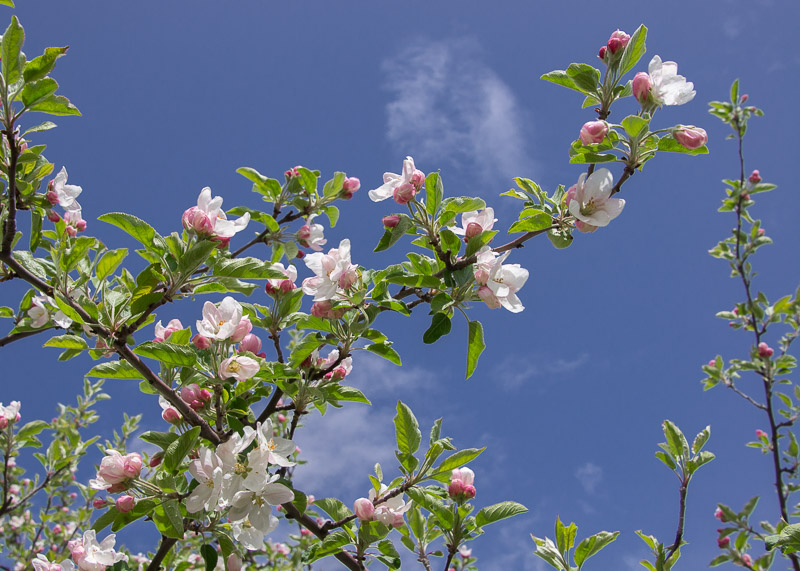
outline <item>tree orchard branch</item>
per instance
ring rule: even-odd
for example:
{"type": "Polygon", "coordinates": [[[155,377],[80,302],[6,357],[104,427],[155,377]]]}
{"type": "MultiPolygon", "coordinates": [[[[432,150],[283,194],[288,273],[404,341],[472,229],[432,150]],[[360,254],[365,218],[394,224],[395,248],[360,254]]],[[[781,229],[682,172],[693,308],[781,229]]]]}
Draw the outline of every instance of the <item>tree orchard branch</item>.
{"type": "Polygon", "coordinates": [[[161,568],[161,563],[166,556],[178,540],[174,538],[167,537],[162,535],[160,544],[158,550],[151,561],[146,570],[147,571],[159,571],[161,568]]]}
{"type": "MultiPolygon", "coordinates": [[[[316,521],[305,513],[301,513],[295,505],[291,502],[286,502],[282,507],[288,518],[294,519],[320,539],[324,539],[330,533],[324,526],[319,526],[316,521]]],[[[334,555],[335,557],[349,569],[356,571],[360,571],[364,568],[350,555],[342,551],[334,555]]]]}

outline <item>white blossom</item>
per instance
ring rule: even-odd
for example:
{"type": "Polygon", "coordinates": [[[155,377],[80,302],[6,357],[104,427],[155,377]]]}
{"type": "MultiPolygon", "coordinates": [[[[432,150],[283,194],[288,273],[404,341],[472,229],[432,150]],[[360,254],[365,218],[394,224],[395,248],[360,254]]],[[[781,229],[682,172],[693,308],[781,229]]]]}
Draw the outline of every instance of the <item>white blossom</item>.
{"type": "Polygon", "coordinates": [[[655,55],[650,62],[648,68],[651,84],[651,94],[655,102],[659,105],[682,105],[692,100],[697,95],[693,88],[693,83],[687,81],[685,77],[677,74],[678,64],[672,61],[662,62],[660,56],[655,55]]]}
{"type": "Polygon", "coordinates": [[[215,339],[222,340],[227,339],[233,335],[242,318],[242,307],[236,300],[227,295],[217,307],[212,302],[205,302],[202,313],[204,319],[196,321],[196,326],[200,335],[210,339],[215,339]]]}

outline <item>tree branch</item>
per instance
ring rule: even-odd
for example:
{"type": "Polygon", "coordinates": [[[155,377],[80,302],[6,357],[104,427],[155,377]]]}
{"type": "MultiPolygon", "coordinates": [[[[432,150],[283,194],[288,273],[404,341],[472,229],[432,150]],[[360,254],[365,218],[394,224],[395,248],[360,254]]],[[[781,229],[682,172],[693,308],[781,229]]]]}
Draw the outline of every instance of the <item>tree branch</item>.
{"type": "Polygon", "coordinates": [[[161,563],[166,556],[178,540],[174,538],[170,538],[162,535],[161,542],[158,550],[148,566],[146,571],[159,571],[161,568],[161,563]]]}
{"type": "MultiPolygon", "coordinates": [[[[305,514],[300,512],[291,501],[281,505],[288,518],[294,519],[320,539],[324,539],[329,533],[325,528],[318,525],[316,520],[305,514]]],[[[349,554],[342,551],[334,555],[336,559],[343,563],[347,568],[353,571],[360,571],[362,568],[356,560],[349,554]]],[[[153,570],[148,569],[148,571],[157,571],[153,570]]]]}
{"type": "Polygon", "coordinates": [[[32,336],[37,334],[55,328],[53,327],[47,327],[45,328],[29,331],[20,332],[9,335],[0,339],[0,347],[7,345],[15,341],[32,336]]]}

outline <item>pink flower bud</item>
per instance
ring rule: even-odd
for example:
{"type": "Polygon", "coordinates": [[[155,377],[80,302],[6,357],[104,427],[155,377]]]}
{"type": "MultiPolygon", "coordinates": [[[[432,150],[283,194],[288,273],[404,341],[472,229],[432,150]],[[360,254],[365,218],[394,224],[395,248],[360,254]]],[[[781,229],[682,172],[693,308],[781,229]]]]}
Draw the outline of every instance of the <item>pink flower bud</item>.
{"type": "Polygon", "coordinates": [[[410,179],[410,182],[418,192],[421,189],[425,182],[425,174],[421,171],[416,168],[410,179]]]}
{"type": "Polygon", "coordinates": [[[52,530],[54,534],[60,534],[62,531],[62,529],[60,525],[56,524],[53,528],[53,530],[52,530]]]}
{"type": "Polygon", "coordinates": [[[714,367],[716,366],[716,362],[715,360],[711,360],[708,362],[708,366],[710,367],[714,367]]]}
{"type": "Polygon", "coordinates": [[[603,45],[599,50],[598,55],[599,59],[604,60],[606,56],[607,50],[607,46],[603,45]]]}
{"type": "Polygon", "coordinates": [[[227,571],[241,571],[242,567],[242,561],[240,557],[235,553],[231,553],[227,559],[226,564],[227,571]]]}
{"type": "Polygon", "coordinates": [[[356,500],[354,504],[354,511],[358,519],[364,522],[373,520],[375,509],[371,500],[363,497],[356,500]]]}
{"type": "Polygon", "coordinates": [[[757,438],[763,438],[767,437],[767,433],[765,431],[758,429],[755,432],[757,438]]]}
{"type": "Polygon", "coordinates": [[[741,196],[744,201],[748,201],[750,200],[750,196],[749,193],[743,193],[741,196]]]}
{"type": "Polygon", "coordinates": [[[217,242],[218,244],[217,249],[222,250],[230,246],[230,237],[211,236],[211,242],[217,242]]]}
{"type": "Polygon", "coordinates": [[[186,210],[182,217],[182,226],[189,232],[194,233],[200,236],[211,236],[214,230],[214,226],[212,222],[204,211],[195,206],[186,210]]]}
{"type": "Polygon", "coordinates": [[[296,255],[297,260],[298,259],[301,259],[305,257],[306,253],[304,251],[300,250],[299,250],[296,255]]]}
{"type": "Polygon", "coordinates": [[[192,383],[181,388],[180,393],[181,399],[188,404],[191,404],[192,402],[200,399],[200,387],[196,383],[192,383]]]}
{"type": "Polygon", "coordinates": [[[312,232],[310,225],[306,224],[301,226],[297,233],[297,239],[300,244],[304,247],[310,247],[310,240],[312,232]]]}
{"type": "Polygon", "coordinates": [[[0,430],[6,429],[8,425],[8,421],[4,416],[0,416],[0,430]]]}
{"type": "Polygon", "coordinates": [[[127,513],[131,511],[135,506],[135,500],[132,496],[128,495],[123,495],[118,498],[115,504],[118,511],[122,513],[127,513]]]}
{"type": "Polygon", "coordinates": [[[275,295],[278,291],[279,290],[268,281],[265,285],[265,292],[269,295],[275,295]]]}
{"type": "Polygon", "coordinates": [[[405,523],[403,516],[403,513],[394,513],[392,523],[391,522],[392,527],[397,528],[402,527],[405,523]]]}
{"type": "Polygon", "coordinates": [[[684,147],[690,150],[697,149],[705,145],[708,139],[706,131],[704,129],[697,127],[684,127],[674,131],[673,134],[676,140],[684,147]]]}
{"type": "Polygon", "coordinates": [[[280,422],[284,422],[287,420],[286,416],[282,414],[278,414],[277,419],[280,422]]]}
{"type": "Polygon", "coordinates": [[[647,100],[650,94],[652,85],[649,75],[645,72],[639,72],[634,77],[632,81],[632,89],[634,97],[642,104],[647,100]]]}
{"type": "Polygon", "coordinates": [[[206,403],[210,402],[212,396],[209,390],[205,389],[201,389],[199,394],[199,398],[202,402],[206,403]]]}
{"type": "Polygon", "coordinates": [[[360,180],[355,177],[350,177],[345,179],[344,183],[342,188],[345,193],[349,193],[352,197],[352,194],[360,189],[360,180]]]}
{"type": "Polygon", "coordinates": [[[387,228],[392,228],[396,227],[399,223],[400,217],[396,215],[389,215],[391,216],[386,216],[382,218],[383,225],[387,228]]]}
{"type": "Polygon", "coordinates": [[[481,286],[477,292],[478,297],[487,304],[488,307],[492,309],[496,309],[501,307],[501,303],[489,287],[485,286],[481,286]]]}
{"type": "Polygon", "coordinates": [[[151,457],[148,465],[151,467],[156,467],[162,463],[163,459],[163,454],[162,452],[158,452],[151,457]]]}
{"type": "Polygon", "coordinates": [[[468,239],[481,234],[483,231],[483,227],[479,223],[473,222],[469,222],[465,230],[465,237],[468,239]]]}
{"type": "Polygon", "coordinates": [[[75,223],[77,230],[83,232],[86,228],[87,224],[85,220],[81,219],[82,220],[79,220],[75,223]]]}
{"type": "Polygon", "coordinates": [[[761,342],[758,346],[758,350],[759,356],[763,358],[767,358],[773,356],[774,350],[768,346],[766,342],[761,342]]]}
{"type": "Polygon", "coordinates": [[[628,44],[630,40],[630,36],[623,31],[619,30],[619,29],[612,33],[609,40],[607,44],[609,50],[613,54],[617,53],[621,49],[625,48],[628,44]]]}
{"type": "Polygon", "coordinates": [[[61,220],[61,216],[56,212],[52,210],[48,210],[47,217],[50,222],[56,223],[60,221],[61,220]]]}
{"type": "Polygon", "coordinates": [[[752,559],[750,555],[745,553],[742,557],[742,559],[743,563],[749,567],[752,566],[752,559]]]}
{"type": "Polygon", "coordinates": [[[246,335],[250,333],[253,327],[248,317],[244,316],[241,320],[235,329],[230,338],[234,343],[238,343],[242,341],[246,335]]]}
{"type": "Polygon", "coordinates": [[[280,291],[283,293],[287,293],[294,290],[297,287],[292,280],[288,279],[281,281],[279,285],[280,291]]]}
{"type": "Polygon", "coordinates": [[[760,175],[759,170],[753,170],[751,174],[748,179],[750,183],[755,184],[759,183],[762,179],[760,175]]]}
{"type": "Polygon", "coordinates": [[[729,546],[730,542],[730,537],[726,536],[718,539],[718,547],[722,549],[723,549],[729,546]]]}
{"type": "Polygon", "coordinates": [[[71,237],[75,237],[77,234],[77,230],[72,226],[67,226],[65,230],[67,234],[71,237]]]}
{"type": "Polygon", "coordinates": [[[583,145],[585,145],[601,143],[605,137],[608,131],[608,126],[606,122],[597,120],[599,121],[591,121],[584,124],[580,131],[580,139],[583,145]]]}
{"type": "Polygon", "coordinates": [[[139,476],[143,464],[141,456],[137,453],[130,453],[124,456],[124,463],[123,470],[126,476],[130,478],[135,478],[139,476]]]}
{"type": "Polygon", "coordinates": [[[72,558],[74,562],[80,563],[86,556],[86,552],[82,544],[83,543],[73,545],[70,549],[72,558]]]}
{"type": "Polygon", "coordinates": [[[303,536],[307,536],[311,535],[311,533],[308,529],[304,528],[303,527],[300,531],[301,535],[303,536]]]}
{"type": "Polygon", "coordinates": [[[722,522],[726,522],[727,521],[724,513],[722,509],[718,507],[715,511],[714,513],[714,517],[718,519],[722,522]]]}
{"type": "Polygon", "coordinates": [[[448,487],[448,494],[451,499],[458,499],[463,495],[465,487],[463,482],[457,479],[453,479],[450,483],[448,487]]]}
{"type": "Polygon", "coordinates": [[[171,424],[177,424],[181,422],[181,417],[177,410],[171,407],[166,409],[162,412],[162,419],[171,424]]]}
{"type": "Polygon", "coordinates": [[[192,342],[196,348],[203,350],[209,348],[212,342],[207,338],[199,334],[197,334],[192,338],[192,342]]]}
{"type": "Polygon", "coordinates": [[[56,192],[52,190],[49,190],[45,195],[46,200],[53,206],[57,205],[58,203],[58,196],[56,192]]]}
{"type": "Polygon", "coordinates": [[[765,229],[761,228],[759,228],[757,232],[758,237],[759,236],[763,236],[765,233],[765,229]]]}
{"type": "Polygon", "coordinates": [[[478,284],[485,287],[487,283],[490,276],[489,271],[483,269],[479,269],[474,272],[475,279],[478,284]]]}
{"type": "Polygon", "coordinates": [[[95,498],[92,502],[94,509],[103,509],[107,504],[105,499],[95,498]]]}
{"type": "Polygon", "coordinates": [[[417,191],[414,186],[410,183],[406,183],[400,185],[394,189],[393,196],[394,200],[399,204],[406,204],[410,202],[414,197],[417,191]]]}
{"type": "Polygon", "coordinates": [[[745,102],[749,99],[749,95],[747,94],[743,94],[740,99],[740,103],[744,103],[745,102]]]}
{"type": "Polygon", "coordinates": [[[251,333],[249,333],[244,337],[239,345],[239,352],[247,351],[251,352],[255,354],[261,351],[262,343],[259,337],[251,333]]]}

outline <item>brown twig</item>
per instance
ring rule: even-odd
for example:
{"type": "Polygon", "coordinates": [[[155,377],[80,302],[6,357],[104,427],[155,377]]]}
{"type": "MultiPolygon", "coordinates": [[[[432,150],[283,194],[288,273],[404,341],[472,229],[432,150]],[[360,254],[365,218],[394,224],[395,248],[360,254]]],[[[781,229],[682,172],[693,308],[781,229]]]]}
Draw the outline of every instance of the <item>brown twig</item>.
{"type": "Polygon", "coordinates": [[[174,538],[167,537],[162,535],[161,542],[158,550],[148,566],[146,571],[159,571],[161,568],[161,563],[166,556],[178,540],[174,538]]]}

